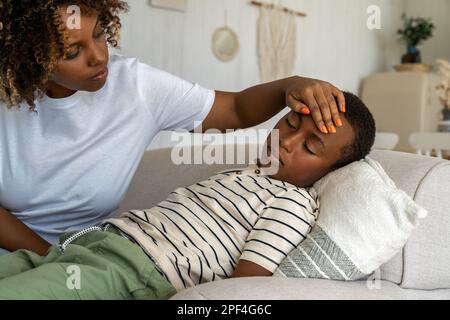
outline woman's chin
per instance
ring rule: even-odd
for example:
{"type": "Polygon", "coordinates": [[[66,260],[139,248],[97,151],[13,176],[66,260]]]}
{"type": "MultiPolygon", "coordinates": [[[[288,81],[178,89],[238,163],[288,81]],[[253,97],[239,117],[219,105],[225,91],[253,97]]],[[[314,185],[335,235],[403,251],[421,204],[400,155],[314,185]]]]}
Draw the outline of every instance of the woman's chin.
{"type": "Polygon", "coordinates": [[[92,92],[96,92],[100,90],[105,86],[106,82],[106,80],[103,81],[92,84],[91,84],[84,89],[83,90],[83,91],[92,92]]]}

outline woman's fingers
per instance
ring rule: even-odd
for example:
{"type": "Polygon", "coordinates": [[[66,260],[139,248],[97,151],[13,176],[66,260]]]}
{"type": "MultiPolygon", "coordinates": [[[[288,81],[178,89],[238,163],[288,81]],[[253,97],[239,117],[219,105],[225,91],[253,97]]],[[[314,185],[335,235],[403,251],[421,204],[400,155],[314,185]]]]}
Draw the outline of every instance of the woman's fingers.
{"type": "Polygon", "coordinates": [[[335,98],[331,92],[332,91],[328,91],[326,95],[327,97],[328,102],[330,106],[331,112],[331,116],[332,120],[337,127],[342,127],[343,125],[342,118],[341,120],[340,114],[338,109],[338,105],[335,98]]]}
{"type": "Polygon", "coordinates": [[[318,80],[301,78],[304,80],[300,81],[288,89],[286,99],[287,105],[296,112],[307,115],[311,114],[314,121],[321,132],[326,133],[337,133],[337,127],[341,127],[343,124],[340,112],[345,112],[346,110],[344,94],[338,89],[329,83],[318,80]]]}
{"type": "Polygon", "coordinates": [[[332,85],[331,92],[334,98],[337,99],[340,112],[345,113],[346,111],[346,104],[345,97],[342,91],[333,86],[332,85]]]}
{"type": "MultiPolygon", "coordinates": [[[[315,92],[315,96],[316,100],[318,103],[322,117],[322,120],[325,124],[329,133],[336,133],[337,131],[332,118],[332,113],[331,109],[334,108],[330,105],[330,101],[327,98],[323,90],[319,90],[315,92]]],[[[335,108],[337,109],[336,103],[334,102],[335,108]]]]}
{"type": "Polygon", "coordinates": [[[314,121],[319,129],[322,133],[326,134],[330,132],[327,127],[324,121],[324,119],[318,102],[313,93],[312,92],[304,97],[305,101],[311,111],[311,115],[314,121]]]}
{"type": "Polygon", "coordinates": [[[288,106],[293,110],[298,113],[309,115],[311,114],[310,108],[299,100],[295,98],[292,94],[291,94],[287,96],[286,101],[288,106]]]}

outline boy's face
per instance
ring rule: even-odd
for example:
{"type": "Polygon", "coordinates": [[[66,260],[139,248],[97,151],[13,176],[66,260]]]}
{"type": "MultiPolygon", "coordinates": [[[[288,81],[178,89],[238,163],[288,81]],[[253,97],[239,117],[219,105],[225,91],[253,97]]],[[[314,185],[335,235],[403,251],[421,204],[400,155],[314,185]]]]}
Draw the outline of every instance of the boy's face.
{"type": "Polygon", "coordinates": [[[319,131],[311,116],[302,115],[292,111],[280,121],[274,129],[279,129],[279,154],[277,157],[277,150],[271,150],[271,134],[267,141],[269,160],[272,164],[279,161],[279,171],[272,178],[290,183],[299,187],[309,187],[330,172],[331,167],[342,157],[342,151],[344,147],[350,145],[353,141],[355,136],[352,127],[345,118],[345,114],[342,118],[343,126],[338,128],[336,134],[324,134],[319,131]]]}

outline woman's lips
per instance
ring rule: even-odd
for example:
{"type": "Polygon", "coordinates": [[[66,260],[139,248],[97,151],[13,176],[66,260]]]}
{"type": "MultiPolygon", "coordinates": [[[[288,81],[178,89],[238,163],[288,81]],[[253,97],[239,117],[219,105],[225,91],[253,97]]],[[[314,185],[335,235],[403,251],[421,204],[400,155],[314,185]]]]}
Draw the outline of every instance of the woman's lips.
{"type": "Polygon", "coordinates": [[[99,81],[103,80],[107,77],[108,73],[108,69],[106,67],[105,69],[93,77],[89,79],[91,80],[94,81],[99,81]]]}

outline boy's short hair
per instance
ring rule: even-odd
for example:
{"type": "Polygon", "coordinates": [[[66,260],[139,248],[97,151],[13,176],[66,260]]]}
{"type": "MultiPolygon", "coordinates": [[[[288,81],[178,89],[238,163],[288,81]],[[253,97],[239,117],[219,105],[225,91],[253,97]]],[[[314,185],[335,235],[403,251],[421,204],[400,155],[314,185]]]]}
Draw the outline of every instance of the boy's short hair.
{"type": "Polygon", "coordinates": [[[353,128],[355,137],[353,143],[343,148],[342,153],[342,158],[333,166],[332,170],[336,170],[354,162],[364,159],[370,152],[375,142],[376,132],[376,125],[373,116],[368,108],[360,98],[349,92],[344,92],[346,104],[346,110],[344,116],[353,128]]]}

